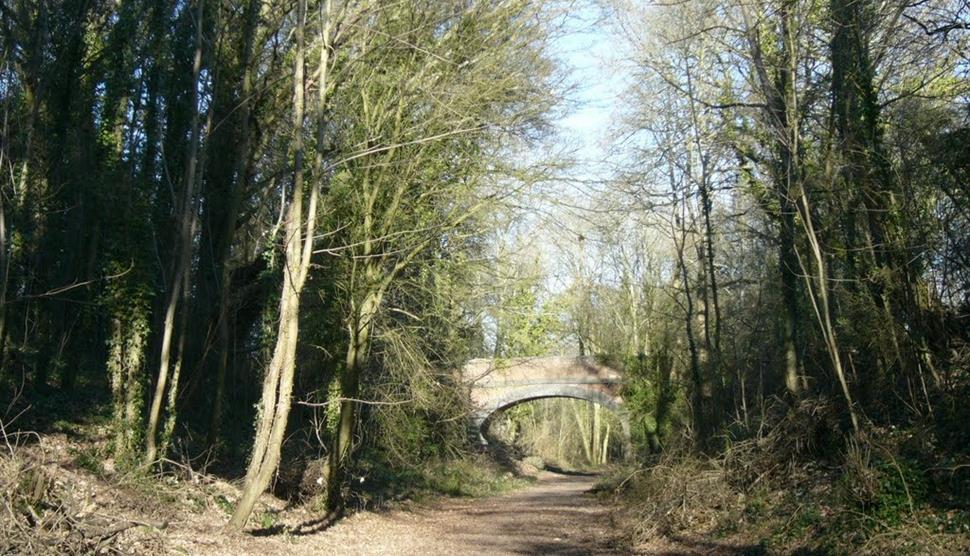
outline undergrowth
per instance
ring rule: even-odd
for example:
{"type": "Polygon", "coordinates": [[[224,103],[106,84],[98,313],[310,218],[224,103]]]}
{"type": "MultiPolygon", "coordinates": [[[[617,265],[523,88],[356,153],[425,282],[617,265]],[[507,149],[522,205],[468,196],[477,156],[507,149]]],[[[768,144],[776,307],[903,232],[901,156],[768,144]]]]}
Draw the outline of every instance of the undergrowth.
{"type": "MultiPolygon", "coordinates": [[[[0,419],[0,554],[169,553],[168,526],[172,521],[222,525],[234,509],[240,495],[238,482],[208,472],[209,461],[173,455],[152,466],[130,465],[114,460],[109,428],[99,418],[54,427],[42,433],[24,431],[9,419],[0,419]]],[[[362,452],[350,474],[346,495],[349,510],[382,509],[403,501],[419,501],[441,495],[474,497],[498,494],[526,484],[530,479],[487,454],[463,453],[414,461],[411,465],[390,465],[377,450],[362,452]]],[[[326,516],[325,457],[309,461],[296,456],[282,466],[273,491],[278,497],[262,497],[249,525],[264,534],[290,531],[296,525],[326,516]]]]}
{"type": "Polygon", "coordinates": [[[66,452],[65,442],[50,443],[34,432],[9,432],[0,420],[0,550],[0,554],[96,554],[155,553],[161,551],[161,544],[155,532],[166,527],[168,522],[129,516],[121,517],[108,512],[99,498],[104,492],[93,469],[100,472],[102,468],[86,453],[69,457],[61,463],[57,452],[66,452]],[[63,466],[73,458],[70,468],[63,466]]]}
{"type": "MultiPolygon", "coordinates": [[[[375,457],[362,457],[352,473],[347,498],[350,502],[349,507],[357,510],[381,508],[393,503],[405,501],[423,501],[435,496],[474,497],[497,495],[528,484],[533,478],[518,474],[496,462],[486,454],[467,454],[460,457],[431,460],[412,467],[392,466],[375,457]]],[[[321,506],[325,498],[322,492],[310,496],[310,506],[321,506]]]]}
{"type": "Polygon", "coordinates": [[[966,452],[943,450],[933,430],[915,423],[906,429],[871,426],[849,440],[835,433],[835,414],[823,400],[808,400],[773,421],[756,428],[749,436],[726,441],[724,450],[711,457],[684,449],[671,449],[642,467],[617,468],[603,478],[597,490],[614,494],[623,505],[622,519],[636,543],[647,543],[662,537],[707,536],[769,554],[970,554],[970,458],[966,452]]]}

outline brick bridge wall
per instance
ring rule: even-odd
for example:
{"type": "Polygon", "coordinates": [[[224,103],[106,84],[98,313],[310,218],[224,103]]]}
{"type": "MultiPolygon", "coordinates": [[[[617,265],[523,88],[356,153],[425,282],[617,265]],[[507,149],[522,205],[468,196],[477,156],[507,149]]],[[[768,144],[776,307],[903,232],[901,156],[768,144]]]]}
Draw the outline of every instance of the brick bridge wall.
{"type": "Polygon", "coordinates": [[[534,357],[505,359],[475,359],[468,362],[462,372],[463,381],[469,389],[470,397],[475,409],[470,418],[470,433],[481,443],[485,443],[481,429],[495,412],[529,400],[558,397],[583,399],[600,404],[618,413],[628,437],[628,423],[619,392],[623,375],[617,371],[597,362],[591,357],[534,357]]]}

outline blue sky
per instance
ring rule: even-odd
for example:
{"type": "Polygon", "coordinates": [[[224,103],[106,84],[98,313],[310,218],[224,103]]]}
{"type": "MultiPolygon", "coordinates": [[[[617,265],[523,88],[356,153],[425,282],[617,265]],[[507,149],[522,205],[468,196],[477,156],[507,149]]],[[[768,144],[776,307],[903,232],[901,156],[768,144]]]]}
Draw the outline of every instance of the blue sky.
{"type": "Polygon", "coordinates": [[[571,148],[574,164],[560,182],[544,189],[545,199],[539,208],[541,224],[534,237],[547,274],[546,287],[549,292],[560,292],[573,280],[573,270],[569,266],[576,264],[576,257],[582,250],[584,260],[592,254],[590,241],[581,247],[577,241],[580,234],[587,236],[588,219],[599,219],[594,213],[584,209],[597,203],[603,193],[602,182],[609,180],[612,170],[608,159],[612,132],[620,110],[620,97],[628,85],[628,72],[624,71],[624,43],[616,28],[594,0],[576,0],[575,7],[565,21],[560,36],[552,43],[553,53],[562,65],[572,88],[567,95],[567,111],[556,123],[558,144],[571,148]]]}
{"type": "Polygon", "coordinates": [[[565,23],[565,34],[554,42],[553,47],[570,74],[569,81],[577,87],[569,94],[572,109],[557,123],[563,141],[578,146],[577,156],[582,160],[576,169],[577,177],[603,177],[598,162],[605,158],[611,122],[616,117],[618,98],[626,86],[624,73],[619,62],[623,54],[622,42],[593,0],[586,0],[580,3],[565,23]]]}

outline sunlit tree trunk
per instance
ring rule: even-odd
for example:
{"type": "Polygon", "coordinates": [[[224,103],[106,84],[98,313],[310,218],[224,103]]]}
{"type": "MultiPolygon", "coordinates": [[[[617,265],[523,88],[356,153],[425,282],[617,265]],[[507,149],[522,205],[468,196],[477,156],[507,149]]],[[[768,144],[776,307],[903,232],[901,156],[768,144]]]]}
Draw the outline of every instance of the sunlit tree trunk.
{"type": "MultiPolygon", "coordinates": [[[[317,206],[320,188],[318,183],[311,184],[309,201],[305,215],[303,206],[304,184],[304,152],[303,129],[305,122],[305,44],[306,0],[298,0],[294,33],[295,47],[293,106],[293,131],[292,148],[294,167],[292,196],[285,218],[285,258],[276,343],[264,381],[253,448],[241,498],[227,527],[238,531],[244,527],[259,496],[266,490],[278,465],[289,414],[294,381],[299,330],[300,299],[310,267],[316,223],[317,206]]],[[[319,72],[321,114],[326,98],[329,48],[327,42],[322,49],[319,72]]],[[[324,37],[329,35],[329,0],[326,11],[323,15],[324,37]]]]}
{"type": "Polygon", "coordinates": [[[606,452],[602,445],[602,420],[600,414],[601,409],[599,404],[591,403],[591,407],[593,416],[592,425],[592,438],[590,438],[590,446],[593,458],[591,464],[596,465],[600,463],[606,452]]]}
{"type": "Polygon", "coordinates": [[[806,193],[801,191],[799,197],[800,217],[808,239],[814,266],[815,285],[811,284],[812,269],[802,265],[803,271],[818,322],[822,331],[830,361],[846,403],[853,431],[859,432],[859,424],[857,414],[847,381],[835,328],[832,322],[829,298],[828,265],[813,224],[810,204],[806,193]]]}
{"type": "Polygon", "coordinates": [[[784,367],[784,383],[789,394],[797,398],[803,389],[805,380],[800,376],[801,366],[798,343],[800,314],[799,307],[799,266],[795,249],[797,197],[802,172],[799,157],[800,117],[798,111],[796,88],[797,70],[797,54],[795,12],[796,4],[793,0],[783,0],[777,15],[779,19],[779,41],[781,45],[776,64],[769,61],[762,47],[761,22],[756,24],[747,7],[742,7],[750,58],[755,71],[759,91],[765,99],[764,119],[772,134],[772,148],[775,154],[771,172],[778,205],[779,228],[778,259],[785,320],[782,330],[784,367]]]}
{"type": "Polygon", "coordinates": [[[588,416],[584,416],[580,410],[580,406],[585,408],[585,403],[581,404],[575,400],[571,400],[570,406],[573,410],[573,414],[577,429],[580,436],[580,441],[586,461],[590,464],[594,462],[594,458],[590,430],[588,416]]]}

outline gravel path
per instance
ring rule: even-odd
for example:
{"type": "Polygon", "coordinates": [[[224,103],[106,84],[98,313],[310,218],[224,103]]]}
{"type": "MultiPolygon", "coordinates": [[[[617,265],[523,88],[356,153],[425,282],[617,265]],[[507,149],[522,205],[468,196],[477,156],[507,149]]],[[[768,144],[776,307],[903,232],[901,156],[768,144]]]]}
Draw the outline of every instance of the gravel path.
{"type": "Polygon", "coordinates": [[[475,499],[443,499],[430,505],[379,513],[362,512],[342,520],[322,531],[307,527],[299,532],[262,536],[249,533],[230,535],[216,533],[202,523],[188,524],[179,529],[177,538],[170,537],[169,552],[197,555],[234,555],[249,554],[263,556],[282,554],[288,556],[317,555],[401,555],[416,556],[553,554],[578,556],[628,554],[622,547],[617,530],[610,524],[610,508],[587,492],[593,485],[595,477],[566,475],[542,472],[535,484],[505,495],[475,499]]]}
{"type": "Polygon", "coordinates": [[[453,499],[444,501],[431,508],[392,512],[384,514],[359,514],[338,524],[318,535],[318,540],[333,554],[362,555],[420,555],[429,554],[508,555],[531,554],[586,555],[623,554],[614,529],[610,526],[609,509],[588,493],[595,479],[591,477],[543,473],[536,484],[510,494],[481,499],[453,499]]]}

